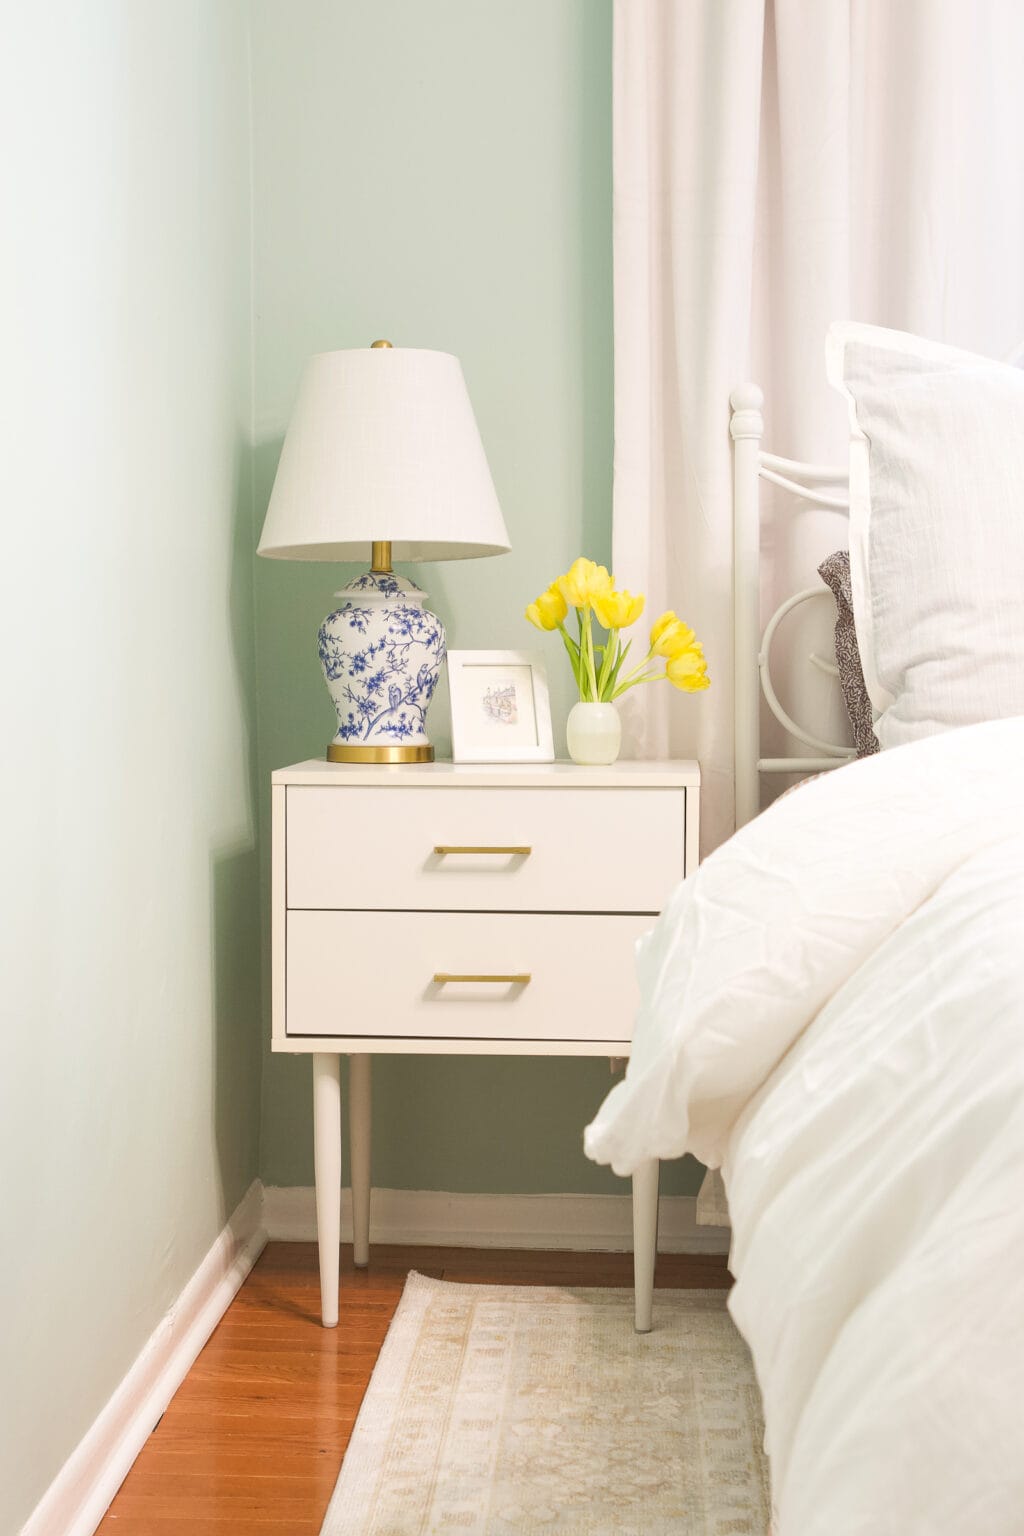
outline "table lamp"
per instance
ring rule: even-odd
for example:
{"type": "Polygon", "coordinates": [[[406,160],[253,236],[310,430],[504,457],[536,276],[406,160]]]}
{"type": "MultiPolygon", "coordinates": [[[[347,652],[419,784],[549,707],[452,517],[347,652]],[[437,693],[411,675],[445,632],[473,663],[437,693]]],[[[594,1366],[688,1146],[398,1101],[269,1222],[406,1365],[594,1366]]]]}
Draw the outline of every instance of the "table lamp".
{"type": "Polygon", "coordinates": [[[369,553],[371,567],[335,595],[342,601],[319,628],[320,663],[337,713],[338,730],[326,753],[330,762],[431,762],[434,752],[425,732],[425,718],[446,653],[442,622],[424,606],[425,592],[392,571],[392,564],[476,557],[507,552],[510,545],[459,361],[449,353],[401,348],[380,340],[368,348],[321,353],[307,362],[283,448],[257,552],[276,559],[350,561],[369,553]]]}

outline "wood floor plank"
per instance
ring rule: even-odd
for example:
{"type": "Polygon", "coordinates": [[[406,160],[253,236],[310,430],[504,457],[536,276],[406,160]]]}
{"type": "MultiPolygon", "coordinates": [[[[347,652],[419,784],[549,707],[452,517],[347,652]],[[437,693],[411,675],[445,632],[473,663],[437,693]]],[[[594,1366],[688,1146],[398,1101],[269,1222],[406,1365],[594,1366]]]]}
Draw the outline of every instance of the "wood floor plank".
{"type": "MultiPolygon", "coordinates": [[[[98,1530],[104,1536],[273,1536],[318,1536],[358,1409],[409,1271],[466,1283],[568,1286],[630,1286],[633,1262],[628,1254],[602,1254],[375,1246],[369,1270],[354,1269],[350,1249],[342,1251],[341,1302],[339,1327],[327,1330],[320,1325],[318,1267],[315,1243],[269,1244],[141,1452],[98,1530]]],[[[724,1258],[716,1255],[659,1256],[657,1284],[674,1288],[725,1287],[731,1283],[724,1258]]]]}
{"type": "Polygon", "coordinates": [[[168,1435],[160,1446],[154,1443],[146,1446],[147,1476],[158,1478],[165,1474],[176,1477],[192,1472],[228,1478],[240,1473],[254,1478],[305,1477],[311,1467],[323,1467],[334,1447],[332,1440],[315,1432],[298,1445],[274,1435],[230,1442],[218,1438],[208,1444],[188,1434],[168,1435]]]}
{"type": "Polygon", "coordinates": [[[130,1532],[130,1536],[181,1536],[187,1531],[190,1536],[241,1536],[241,1532],[253,1532],[257,1536],[319,1536],[323,1517],[306,1518],[283,1517],[273,1514],[242,1518],[225,1506],[221,1514],[208,1518],[190,1518],[186,1523],[180,1515],[147,1514],[119,1516],[113,1505],[98,1530],[111,1534],[130,1532]]]}

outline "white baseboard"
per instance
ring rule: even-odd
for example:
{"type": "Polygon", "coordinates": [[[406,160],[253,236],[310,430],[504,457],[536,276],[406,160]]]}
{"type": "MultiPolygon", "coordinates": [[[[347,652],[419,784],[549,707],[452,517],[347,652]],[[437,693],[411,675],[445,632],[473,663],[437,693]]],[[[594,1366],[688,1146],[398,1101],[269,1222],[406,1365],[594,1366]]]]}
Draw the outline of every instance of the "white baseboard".
{"type": "Polygon", "coordinates": [[[255,1180],[178,1298],[144,1346],[136,1360],[23,1527],[20,1536],[92,1536],[131,1465],[249,1271],[267,1240],[261,1221],[263,1186],[255,1180]]]}
{"type": "MultiPolygon", "coordinates": [[[[371,1201],[371,1243],[440,1246],[627,1252],[632,1250],[632,1213],[630,1195],[545,1194],[535,1195],[493,1195],[374,1189],[371,1201]]],[[[696,1224],[696,1196],[667,1196],[660,1199],[659,1250],[665,1253],[727,1253],[729,1244],[729,1230],[696,1224]]],[[[315,1194],[312,1187],[267,1187],[264,1192],[263,1223],[269,1240],[308,1241],[316,1238],[315,1194]]],[[[342,1194],[343,1233],[351,1231],[351,1196],[347,1187],[342,1194]]]]}
{"type": "MultiPolygon", "coordinates": [[[[266,1188],[255,1180],[179,1297],[144,1346],[128,1372],[22,1528],[20,1536],[91,1536],[150,1434],[268,1240],[312,1241],[316,1236],[315,1194],[312,1187],[266,1188]]],[[[633,1247],[630,1195],[493,1195],[374,1189],[371,1204],[371,1242],[413,1245],[623,1252],[633,1247]]],[[[659,1250],[668,1253],[727,1253],[729,1231],[697,1225],[695,1196],[668,1196],[660,1201],[659,1250]]],[[[343,1230],[351,1228],[351,1195],[347,1188],[342,1193],[343,1230]]]]}

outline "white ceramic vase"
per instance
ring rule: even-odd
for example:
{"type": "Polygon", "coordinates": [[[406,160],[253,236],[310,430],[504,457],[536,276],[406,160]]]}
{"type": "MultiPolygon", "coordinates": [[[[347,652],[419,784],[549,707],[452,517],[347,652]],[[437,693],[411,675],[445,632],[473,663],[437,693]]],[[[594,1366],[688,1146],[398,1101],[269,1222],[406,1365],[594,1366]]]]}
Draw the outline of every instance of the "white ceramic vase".
{"type": "Polygon", "coordinates": [[[621,724],[617,709],[610,703],[586,702],[580,701],[573,706],[567,719],[566,732],[569,755],[576,764],[587,766],[599,766],[610,765],[616,761],[621,747],[621,724]]]}

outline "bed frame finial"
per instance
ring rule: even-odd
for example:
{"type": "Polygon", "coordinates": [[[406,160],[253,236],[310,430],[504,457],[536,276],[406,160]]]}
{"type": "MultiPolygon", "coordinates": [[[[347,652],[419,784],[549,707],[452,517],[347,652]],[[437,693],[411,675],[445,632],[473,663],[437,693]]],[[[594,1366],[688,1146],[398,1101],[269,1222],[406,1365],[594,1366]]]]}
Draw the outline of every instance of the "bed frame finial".
{"type": "Polygon", "coordinates": [[[732,412],[730,427],[731,435],[734,440],[751,437],[759,438],[763,435],[764,427],[762,412],[764,401],[763,391],[754,383],[746,383],[738,386],[731,394],[730,401],[732,412]]]}

